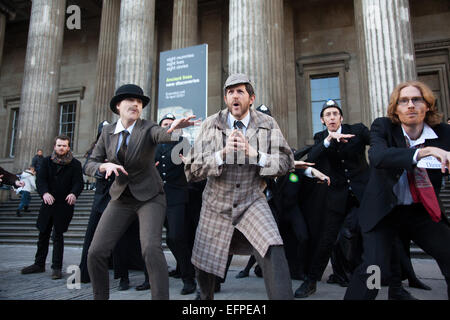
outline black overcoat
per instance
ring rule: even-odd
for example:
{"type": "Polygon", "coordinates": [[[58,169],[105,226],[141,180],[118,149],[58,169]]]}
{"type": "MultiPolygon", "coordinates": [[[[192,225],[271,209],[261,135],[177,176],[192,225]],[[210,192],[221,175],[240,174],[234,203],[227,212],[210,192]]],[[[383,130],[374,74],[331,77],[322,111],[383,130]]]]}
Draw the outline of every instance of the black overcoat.
{"type": "Polygon", "coordinates": [[[38,173],[36,183],[37,191],[41,197],[47,192],[51,194],[56,199],[52,205],[48,205],[43,202],[40,208],[39,215],[37,221],[37,227],[42,233],[46,228],[52,217],[55,230],[60,233],[66,232],[73,215],[74,209],[74,205],[69,205],[65,199],[71,192],[78,198],[83,189],[83,180],[81,163],[74,158],[68,165],[58,165],[51,161],[50,156],[43,159],[42,165],[38,173]]]}

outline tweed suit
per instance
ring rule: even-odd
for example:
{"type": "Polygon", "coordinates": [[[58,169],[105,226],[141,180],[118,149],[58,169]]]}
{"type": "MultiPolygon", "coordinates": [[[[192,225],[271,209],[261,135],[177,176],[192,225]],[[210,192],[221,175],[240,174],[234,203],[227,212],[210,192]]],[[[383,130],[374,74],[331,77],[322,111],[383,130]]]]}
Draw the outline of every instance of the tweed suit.
{"type": "Polygon", "coordinates": [[[271,117],[256,111],[250,108],[250,121],[245,135],[251,145],[257,147],[259,152],[267,154],[267,160],[265,166],[261,167],[251,159],[242,164],[228,164],[228,157],[223,165],[218,166],[214,154],[224,148],[227,138],[233,131],[227,127],[228,110],[223,110],[205,120],[194,145],[186,157],[185,171],[188,181],[199,181],[207,178],[207,182],[202,198],[202,207],[192,255],[192,263],[199,269],[218,276],[224,277],[227,259],[229,254],[251,254],[250,248],[246,242],[232,243],[233,234],[235,230],[240,231],[261,256],[265,256],[270,246],[282,245],[283,243],[275,221],[263,193],[265,185],[263,177],[271,177],[283,175],[294,169],[294,161],[292,152],[281,133],[275,120],[271,117]]]}

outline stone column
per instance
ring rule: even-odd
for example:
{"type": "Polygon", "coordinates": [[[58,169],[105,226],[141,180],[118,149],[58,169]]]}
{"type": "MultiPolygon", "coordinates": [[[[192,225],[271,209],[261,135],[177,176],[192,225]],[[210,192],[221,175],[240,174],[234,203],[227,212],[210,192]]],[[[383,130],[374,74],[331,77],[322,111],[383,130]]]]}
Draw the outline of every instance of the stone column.
{"type": "Polygon", "coordinates": [[[229,73],[244,73],[248,75],[254,86],[256,97],[254,104],[255,108],[261,104],[269,106],[285,136],[288,131],[287,124],[287,107],[285,79],[284,69],[285,65],[284,38],[283,0],[230,0],[229,6],[229,73]]]}
{"type": "Polygon", "coordinates": [[[115,78],[118,36],[120,11],[120,0],[109,0],[103,2],[98,50],[97,61],[95,96],[94,97],[94,107],[96,111],[96,115],[94,125],[94,138],[97,134],[98,123],[105,120],[112,122],[112,113],[109,107],[109,103],[115,91],[115,78]]]}
{"type": "Polygon", "coordinates": [[[267,44],[269,68],[269,86],[270,94],[268,102],[265,104],[270,107],[273,115],[287,140],[288,138],[288,113],[286,76],[286,64],[284,31],[284,13],[283,0],[265,0],[264,3],[266,7],[265,9],[267,28],[267,44]]]}
{"type": "Polygon", "coordinates": [[[31,164],[31,160],[38,148],[42,148],[47,156],[52,151],[54,138],[58,132],[58,107],[57,103],[59,84],[65,15],[65,0],[34,0],[32,3],[23,80],[19,116],[18,139],[14,165],[15,171],[22,170],[31,164]]]}
{"type": "Polygon", "coordinates": [[[362,88],[368,91],[361,92],[361,96],[368,96],[369,109],[365,118],[371,121],[380,116],[386,116],[390,93],[399,82],[416,79],[415,60],[410,17],[409,0],[403,0],[394,1],[388,0],[354,0],[355,18],[359,44],[362,55],[361,60],[362,88]]]}
{"type": "Polygon", "coordinates": [[[197,44],[198,26],[198,0],[174,0],[173,9],[172,39],[172,49],[177,49],[192,46],[197,44]]]}
{"type": "Polygon", "coordinates": [[[6,18],[6,17],[4,13],[0,12],[0,68],[2,64],[3,49],[4,47],[5,34],[6,18]]]}
{"type": "MultiPolygon", "coordinates": [[[[127,83],[133,83],[139,85],[143,90],[145,95],[151,96],[151,81],[152,69],[155,20],[155,0],[121,0],[119,30],[116,69],[116,88],[127,83]]],[[[148,119],[150,112],[150,105],[144,109],[143,118],[148,119]]]]}
{"type": "Polygon", "coordinates": [[[255,106],[262,104],[267,104],[270,99],[269,80],[269,70],[268,65],[269,61],[267,49],[267,33],[264,29],[265,24],[264,13],[264,0],[229,0],[229,74],[236,73],[243,73],[247,74],[252,82],[256,95],[255,106]]]}

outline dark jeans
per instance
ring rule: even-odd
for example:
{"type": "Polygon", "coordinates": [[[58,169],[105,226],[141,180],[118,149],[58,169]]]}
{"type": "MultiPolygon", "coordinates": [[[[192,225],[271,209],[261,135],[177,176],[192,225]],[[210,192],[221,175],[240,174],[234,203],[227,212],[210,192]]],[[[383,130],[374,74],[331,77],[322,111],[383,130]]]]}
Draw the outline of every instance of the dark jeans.
{"type": "Polygon", "coordinates": [[[21,194],[21,200],[19,205],[18,210],[22,210],[24,207],[28,207],[31,199],[31,195],[30,192],[22,190],[22,191],[18,192],[21,194]]]}
{"type": "MultiPolygon", "coordinates": [[[[395,238],[399,232],[403,232],[427,253],[436,259],[438,265],[447,282],[447,289],[449,292],[450,278],[450,251],[448,248],[450,241],[450,229],[448,225],[442,221],[438,223],[432,221],[429,215],[422,204],[402,205],[397,206],[382,220],[378,224],[375,228],[368,232],[362,234],[363,238],[363,263],[357,267],[354,272],[344,298],[347,300],[364,300],[375,299],[378,293],[378,288],[369,289],[366,282],[371,274],[367,273],[368,267],[374,265],[379,267],[381,271],[381,277],[387,279],[391,277],[391,253],[394,247],[393,245],[395,238]]],[[[399,282],[394,276],[393,282],[399,282]]],[[[398,271],[394,270],[397,275],[398,271]]]]}
{"type": "MultiPolygon", "coordinates": [[[[37,246],[37,250],[35,258],[35,264],[40,266],[45,267],[46,258],[48,253],[50,236],[51,236],[53,227],[53,218],[50,218],[47,226],[44,232],[39,232],[39,236],[37,246]]],[[[52,263],[51,268],[61,270],[62,266],[64,246],[64,240],[63,233],[59,233],[54,230],[52,238],[53,244],[52,263]]]]}

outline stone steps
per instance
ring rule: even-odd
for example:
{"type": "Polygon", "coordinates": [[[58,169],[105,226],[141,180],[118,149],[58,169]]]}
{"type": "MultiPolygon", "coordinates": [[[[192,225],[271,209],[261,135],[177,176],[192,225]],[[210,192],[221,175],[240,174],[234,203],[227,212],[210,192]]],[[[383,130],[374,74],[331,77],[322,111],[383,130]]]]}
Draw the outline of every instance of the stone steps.
{"type": "MultiPolygon", "coordinates": [[[[16,217],[16,211],[21,199],[12,199],[6,202],[0,203],[0,244],[11,244],[36,245],[38,238],[38,231],[36,228],[36,221],[38,216],[38,212],[41,205],[41,200],[37,193],[32,193],[32,199],[29,206],[29,212],[22,212],[20,217],[16,217]]],[[[94,200],[94,191],[90,190],[84,190],[75,204],[74,215],[66,233],[64,235],[64,240],[65,246],[78,247],[83,247],[84,238],[88,223],[93,200],[94,200]]],[[[163,235],[163,248],[167,249],[165,242],[165,229],[163,235]]]]}
{"type": "MultiPolygon", "coordinates": [[[[22,212],[20,217],[16,217],[16,211],[21,199],[13,199],[0,204],[0,244],[24,244],[35,245],[37,241],[38,232],[36,228],[36,222],[41,201],[37,194],[33,193],[29,208],[30,212],[22,212]]],[[[87,227],[94,195],[94,191],[90,190],[84,190],[77,201],[75,208],[74,215],[67,232],[64,234],[65,240],[65,245],[69,246],[82,247],[85,233],[87,227]]],[[[450,217],[450,182],[446,181],[446,188],[441,191],[440,198],[446,210],[446,214],[450,217]]],[[[417,258],[430,258],[424,251],[411,242],[411,256],[417,258]]],[[[163,247],[167,249],[165,241],[165,229],[163,235],[163,247]]]]}

